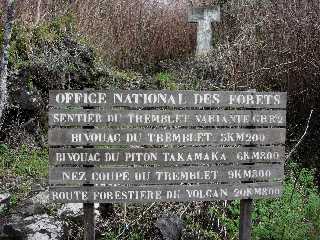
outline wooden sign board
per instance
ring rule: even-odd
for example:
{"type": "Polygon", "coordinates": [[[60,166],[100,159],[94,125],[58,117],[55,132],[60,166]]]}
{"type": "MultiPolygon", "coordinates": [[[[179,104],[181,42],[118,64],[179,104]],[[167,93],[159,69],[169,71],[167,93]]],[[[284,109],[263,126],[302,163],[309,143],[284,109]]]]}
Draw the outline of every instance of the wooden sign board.
{"type": "Polygon", "coordinates": [[[241,164],[246,163],[278,163],[283,162],[285,153],[284,147],[280,146],[275,146],[271,147],[237,147],[239,148],[225,147],[216,148],[208,147],[199,147],[195,148],[191,147],[171,148],[93,148],[89,149],[77,148],[49,148],[49,160],[51,165],[91,165],[102,166],[100,165],[117,166],[144,165],[166,166],[179,165],[184,165],[188,164],[193,165],[211,165],[221,163],[237,163],[241,164]]]}
{"type": "Polygon", "coordinates": [[[197,108],[226,108],[230,107],[245,108],[254,108],[259,109],[263,108],[276,109],[286,109],[287,96],[286,93],[281,92],[275,93],[277,92],[238,92],[198,91],[159,91],[147,90],[143,91],[137,90],[127,91],[121,90],[99,91],[71,91],[50,91],[49,96],[49,106],[56,107],[64,107],[68,106],[77,107],[85,106],[108,107],[112,107],[116,106],[138,108],[161,107],[184,108],[182,107],[197,108]]]}
{"type": "Polygon", "coordinates": [[[49,115],[49,126],[86,126],[90,125],[99,126],[124,126],[128,125],[135,126],[171,126],[175,125],[180,126],[236,126],[242,127],[255,126],[263,126],[286,127],[286,111],[276,110],[263,111],[233,110],[209,110],[205,111],[201,110],[141,110],[136,111],[132,110],[114,110],[102,109],[100,110],[50,110],[49,115]]]}
{"type": "Polygon", "coordinates": [[[283,164],[269,164],[259,165],[226,166],[198,166],[174,167],[176,168],[168,167],[136,167],[90,168],[77,168],[55,167],[50,169],[49,176],[49,184],[94,184],[98,183],[111,184],[120,184],[131,185],[144,184],[142,185],[155,184],[192,183],[234,182],[245,181],[256,181],[267,180],[271,181],[280,180],[283,176],[283,164]]]}
{"type": "Polygon", "coordinates": [[[120,90],[104,91],[71,91],[50,91],[49,133],[48,140],[51,147],[49,157],[51,166],[49,170],[50,198],[52,202],[131,202],[198,201],[264,198],[280,197],[282,190],[282,182],[284,175],[284,147],[286,132],[286,108],[287,94],[280,92],[261,92],[171,91],[124,91],[120,90]],[[83,129],[88,126],[95,129],[83,129]],[[83,107],[92,109],[86,111],[83,107]],[[106,185],[100,187],[95,185],[106,185]]]}
{"type": "Polygon", "coordinates": [[[209,129],[205,130],[191,129],[156,129],[110,129],[112,128],[104,129],[87,130],[81,129],[56,129],[49,129],[48,137],[49,145],[54,146],[70,145],[74,146],[89,145],[134,145],[132,146],[141,145],[240,145],[259,145],[282,144],[285,142],[286,133],[286,129],[271,129],[267,128],[245,129],[209,129]]]}
{"type": "Polygon", "coordinates": [[[90,202],[103,203],[133,203],[168,202],[179,202],[202,201],[228,200],[243,199],[278,198],[282,193],[282,185],[281,181],[276,183],[258,183],[236,184],[216,184],[212,185],[208,184],[194,185],[162,185],[140,186],[116,186],[94,187],[51,187],[49,197],[50,201],[54,202],[67,203],[71,202],[76,203],[90,202]]]}

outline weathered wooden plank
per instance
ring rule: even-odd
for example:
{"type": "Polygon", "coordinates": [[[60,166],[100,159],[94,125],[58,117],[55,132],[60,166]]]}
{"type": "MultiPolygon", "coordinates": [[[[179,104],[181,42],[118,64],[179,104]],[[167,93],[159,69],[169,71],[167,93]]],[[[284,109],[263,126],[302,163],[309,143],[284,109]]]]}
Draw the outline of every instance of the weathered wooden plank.
{"type": "Polygon", "coordinates": [[[282,182],[275,182],[273,183],[265,183],[229,184],[217,185],[218,184],[195,185],[170,185],[136,186],[117,186],[95,187],[50,187],[50,191],[49,198],[51,202],[70,203],[95,202],[100,203],[136,203],[159,202],[180,202],[203,201],[225,200],[244,199],[276,198],[282,195],[282,182]]]}
{"type": "Polygon", "coordinates": [[[123,90],[95,91],[85,91],[69,90],[67,91],[50,91],[49,96],[49,106],[63,107],[66,106],[101,106],[105,107],[120,106],[140,108],[149,107],[177,107],[175,108],[188,107],[200,108],[207,107],[228,107],[251,108],[271,108],[286,109],[287,94],[283,92],[237,92],[225,91],[221,92],[215,91],[174,91],[140,90],[133,90],[129,91],[123,90]]]}
{"type": "Polygon", "coordinates": [[[262,111],[256,110],[247,111],[241,110],[177,110],[125,110],[109,110],[103,109],[98,111],[74,110],[50,110],[49,115],[49,126],[83,126],[92,125],[99,126],[103,125],[114,126],[124,125],[147,126],[245,126],[273,126],[280,127],[286,126],[286,111],[272,110],[266,110],[262,111]]]}
{"type": "Polygon", "coordinates": [[[86,183],[91,184],[101,183],[114,184],[125,184],[129,185],[144,184],[161,184],[184,183],[201,183],[224,182],[250,181],[267,180],[271,180],[271,181],[283,178],[284,173],[283,164],[261,164],[257,165],[215,166],[169,167],[124,167],[102,168],[93,168],[51,167],[49,173],[49,184],[82,184],[86,183]]]}
{"type": "Polygon", "coordinates": [[[268,128],[252,129],[208,129],[204,130],[186,129],[175,130],[171,129],[120,129],[97,129],[93,130],[73,129],[49,129],[48,137],[49,145],[53,146],[72,145],[134,145],[132,146],[141,145],[236,145],[240,144],[247,145],[257,145],[280,144],[285,143],[286,131],[285,129],[272,129],[268,128]]]}
{"type": "Polygon", "coordinates": [[[201,147],[194,148],[190,147],[172,148],[107,148],[101,149],[97,148],[91,149],[67,148],[49,148],[49,160],[51,165],[64,165],[68,164],[77,165],[81,165],[88,164],[97,166],[102,165],[156,165],[167,166],[171,165],[200,164],[206,164],[229,163],[233,162],[238,163],[253,163],[276,162],[281,162],[284,160],[285,150],[283,146],[277,146],[273,147],[267,147],[253,148],[249,147],[229,148],[223,148],[201,147]]]}

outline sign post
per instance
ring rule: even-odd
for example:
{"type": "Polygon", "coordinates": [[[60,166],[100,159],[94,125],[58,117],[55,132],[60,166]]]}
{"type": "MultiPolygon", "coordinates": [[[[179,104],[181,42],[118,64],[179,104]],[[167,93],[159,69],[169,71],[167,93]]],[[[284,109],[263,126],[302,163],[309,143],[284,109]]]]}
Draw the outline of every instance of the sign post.
{"type": "Polygon", "coordinates": [[[94,203],[85,203],[83,204],[84,218],[84,240],[94,240],[95,238],[95,212],[94,203]]]}
{"type": "MultiPolygon", "coordinates": [[[[240,221],[239,236],[239,240],[251,240],[252,219],[253,204],[253,200],[251,199],[244,199],[240,200],[240,221]]],[[[250,92],[256,92],[255,88],[251,90],[248,91],[250,92]]]]}
{"type": "MultiPolygon", "coordinates": [[[[83,203],[83,213],[84,221],[84,240],[95,240],[95,224],[96,226],[95,219],[95,207],[93,202],[89,202],[87,203],[83,203]]],[[[84,129],[94,129],[94,125],[86,124],[88,125],[81,127],[84,129]]],[[[84,110],[88,111],[94,109],[94,107],[83,107],[84,110]]],[[[92,168],[95,166],[93,165],[86,165],[86,164],[82,166],[85,168],[92,168]]],[[[92,146],[84,146],[86,153],[88,149],[92,148],[92,146]]],[[[86,186],[95,186],[92,184],[83,184],[86,186]]],[[[86,91],[92,91],[92,89],[86,89],[86,91]]]]}
{"type": "Polygon", "coordinates": [[[282,195],[282,182],[284,175],[284,147],[286,131],[286,93],[267,92],[165,91],[124,91],[120,90],[106,91],[50,91],[49,133],[48,139],[50,147],[49,152],[50,167],[49,172],[50,198],[51,202],[70,203],[84,203],[85,223],[85,239],[94,239],[94,203],[133,203],[205,201],[241,199],[241,220],[240,239],[250,239],[252,199],[276,198],[282,195]]]}
{"type": "Polygon", "coordinates": [[[240,201],[240,224],[239,239],[242,240],[251,240],[252,219],[253,201],[252,199],[251,199],[244,199],[240,201]]]}

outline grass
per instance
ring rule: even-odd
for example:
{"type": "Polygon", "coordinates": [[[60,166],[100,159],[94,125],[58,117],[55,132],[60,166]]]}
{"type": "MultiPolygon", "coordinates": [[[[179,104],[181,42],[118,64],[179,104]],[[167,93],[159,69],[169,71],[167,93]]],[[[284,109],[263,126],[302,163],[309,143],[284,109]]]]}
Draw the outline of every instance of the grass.
{"type": "MultiPolygon", "coordinates": [[[[278,199],[267,199],[255,201],[255,205],[253,215],[253,231],[252,229],[253,239],[260,240],[268,239],[273,240],[319,240],[320,232],[320,215],[315,213],[320,212],[320,196],[317,188],[314,184],[313,172],[307,169],[300,169],[298,177],[289,176],[284,183],[284,189],[282,197],[278,199]]],[[[226,215],[222,219],[223,224],[227,227],[227,231],[230,239],[238,239],[239,219],[239,209],[240,201],[232,201],[228,207],[226,215]]]]}
{"type": "Polygon", "coordinates": [[[5,145],[0,145],[0,176],[4,176],[9,173],[14,176],[25,177],[30,177],[38,179],[40,178],[44,178],[48,176],[48,154],[47,149],[37,150],[33,149],[23,146],[18,150],[10,149],[5,145]]]}
{"type": "Polygon", "coordinates": [[[1,144],[0,147],[0,192],[8,192],[12,195],[11,198],[11,206],[15,206],[18,202],[25,198],[29,195],[32,188],[32,185],[40,183],[44,184],[47,180],[48,174],[48,153],[47,149],[31,149],[23,145],[19,150],[13,149],[9,149],[8,146],[1,144]]]}
{"type": "Polygon", "coordinates": [[[173,90],[171,91],[177,90],[177,86],[174,80],[174,76],[171,73],[167,72],[160,72],[155,75],[155,79],[158,81],[161,88],[162,89],[173,90]]]}

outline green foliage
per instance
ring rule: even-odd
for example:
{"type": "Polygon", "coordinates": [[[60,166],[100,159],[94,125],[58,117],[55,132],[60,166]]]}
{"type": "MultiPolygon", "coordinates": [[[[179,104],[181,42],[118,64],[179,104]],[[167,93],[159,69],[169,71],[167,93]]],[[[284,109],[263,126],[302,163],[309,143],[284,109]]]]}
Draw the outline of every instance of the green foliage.
{"type": "Polygon", "coordinates": [[[14,176],[27,177],[32,177],[37,179],[47,177],[48,175],[48,154],[46,149],[42,150],[29,149],[29,147],[23,146],[18,150],[9,149],[7,146],[2,144],[0,147],[0,176],[5,176],[8,172],[14,176]]]}
{"type": "MultiPolygon", "coordinates": [[[[284,186],[284,191],[283,195],[280,199],[272,200],[259,200],[255,202],[255,209],[253,215],[253,239],[262,240],[299,240],[303,239],[308,240],[318,240],[320,235],[320,215],[315,213],[320,212],[320,197],[314,184],[313,183],[313,174],[311,170],[302,169],[299,175],[299,180],[297,183],[295,178],[291,177],[286,180],[284,186]]],[[[238,239],[239,217],[239,210],[240,206],[239,201],[232,201],[228,208],[228,216],[220,218],[227,227],[227,231],[230,235],[230,239],[238,239]]]]}
{"type": "MultiPolygon", "coordinates": [[[[17,150],[8,148],[8,145],[0,144],[0,180],[5,182],[6,184],[0,186],[0,191],[9,192],[11,193],[10,205],[13,207],[17,205],[21,200],[26,198],[30,193],[31,188],[34,183],[38,183],[39,179],[47,178],[48,174],[48,156],[47,149],[39,150],[33,149],[23,146],[17,150]]],[[[4,212],[0,214],[6,214],[4,212]]]]}
{"type": "Polygon", "coordinates": [[[158,72],[155,77],[158,82],[159,82],[160,88],[164,89],[173,90],[177,90],[177,87],[172,74],[168,72],[158,72]]]}
{"type": "Polygon", "coordinates": [[[320,229],[318,224],[320,220],[320,216],[314,213],[320,211],[320,203],[319,205],[320,198],[315,187],[313,185],[313,176],[311,172],[305,169],[302,169],[300,174],[299,181],[295,189],[295,183],[292,178],[287,180],[283,197],[279,200],[266,202],[262,201],[257,203],[257,210],[265,208],[269,205],[269,209],[265,209],[261,214],[257,214],[257,222],[258,224],[254,232],[258,239],[265,239],[270,236],[274,239],[293,239],[303,239],[316,240],[320,233],[320,229]],[[314,214],[309,214],[311,210],[314,214]]]}
{"type": "Polygon", "coordinates": [[[110,233],[106,233],[104,237],[101,239],[106,240],[117,240],[117,235],[113,232],[108,232],[110,233]]]}
{"type": "MultiPolygon", "coordinates": [[[[18,117],[16,113],[17,109],[22,110],[31,110],[29,117],[40,121],[39,126],[46,126],[47,118],[43,122],[41,115],[47,107],[48,95],[49,89],[82,89],[88,87],[96,87],[102,78],[107,79],[108,74],[104,69],[100,71],[96,65],[96,58],[94,50],[86,45],[77,40],[77,35],[73,31],[74,19],[72,15],[68,15],[34,26],[25,26],[17,21],[13,29],[9,52],[9,71],[8,88],[10,97],[10,101],[8,105],[8,111],[13,111],[13,113],[9,112],[10,120],[5,122],[3,129],[10,129],[9,125],[15,125],[18,117]],[[31,100],[36,98],[37,102],[31,100]],[[26,95],[31,97],[25,98],[26,95]]],[[[4,137],[10,134],[3,133],[4,137]]],[[[22,121],[27,121],[27,118],[22,121]]]]}
{"type": "Polygon", "coordinates": [[[113,75],[116,79],[117,78],[127,81],[132,81],[138,78],[139,76],[134,72],[129,70],[125,70],[115,69],[113,71],[113,75]]]}
{"type": "Polygon", "coordinates": [[[10,204],[11,206],[15,206],[18,202],[17,197],[16,195],[12,195],[10,199],[10,204]]]}
{"type": "Polygon", "coordinates": [[[129,238],[129,240],[143,240],[144,239],[143,235],[142,235],[139,233],[133,233],[129,238]]]}
{"type": "MultiPolygon", "coordinates": [[[[27,27],[19,23],[14,25],[10,46],[9,55],[9,65],[11,71],[16,72],[22,69],[27,69],[28,71],[32,71],[33,81],[39,81],[42,73],[48,77],[54,78],[57,73],[61,74],[60,78],[65,74],[73,74],[76,72],[87,74],[89,75],[91,72],[86,70],[91,67],[92,61],[90,60],[92,53],[92,49],[89,49],[85,46],[78,43],[73,30],[75,23],[74,15],[68,14],[66,15],[33,27],[27,27]]],[[[59,80],[63,81],[64,79],[59,80]]]]}
{"type": "MultiPolygon", "coordinates": [[[[65,15],[67,16],[60,17],[53,20],[31,28],[26,27],[20,23],[14,25],[14,26],[10,43],[9,56],[9,63],[12,68],[18,69],[25,66],[29,66],[32,55],[43,50],[43,47],[54,46],[59,42],[63,40],[63,38],[71,33],[67,31],[75,24],[74,17],[71,15],[65,15]]],[[[1,30],[0,37],[0,43],[3,37],[3,33],[1,30]]]]}
{"type": "Polygon", "coordinates": [[[12,32],[12,35],[10,43],[9,54],[9,66],[17,68],[25,65],[28,59],[28,53],[30,46],[30,36],[26,28],[21,25],[15,25],[12,32]]]}
{"type": "Polygon", "coordinates": [[[69,14],[66,15],[58,18],[56,18],[52,21],[46,22],[44,24],[36,26],[33,30],[33,38],[37,44],[42,44],[53,43],[57,41],[62,40],[65,36],[69,35],[72,28],[75,24],[75,19],[73,15],[69,14]]]}
{"type": "Polygon", "coordinates": [[[191,239],[195,239],[212,240],[219,240],[219,234],[210,229],[202,228],[204,227],[197,223],[193,223],[191,224],[187,224],[186,227],[186,232],[188,232],[190,233],[186,235],[191,237],[189,238],[191,239]],[[196,233],[197,235],[197,237],[192,234],[192,233],[196,233]]]}
{"type": "MultiPolygon", "coordinates": [[[[103,240],[118,240],[120,235],[122,234],[120,233],[118,233],[118,234],[114,232],[109,232],[105,233],[103,238],[100,239],[103,240]]],[[[126,238],[124,239],[133,240],[144,240],[144,239],[143,235],[139,232],[135,232],[137,231],[133,232],[130,232],[130,235],[126,238]]],[[[121,237],[120,239],[122,239],[121,237]]]]}

